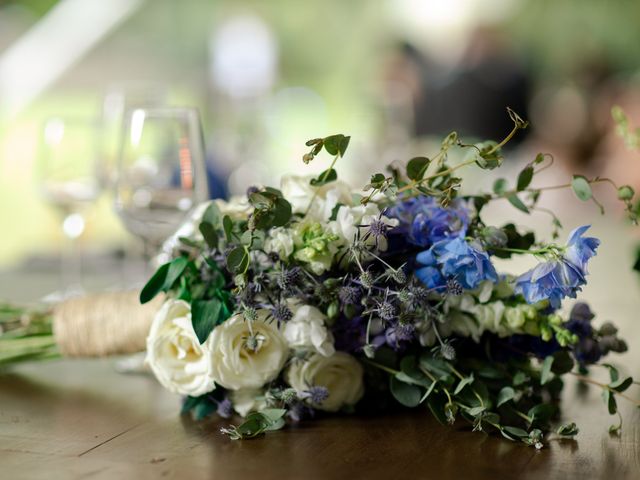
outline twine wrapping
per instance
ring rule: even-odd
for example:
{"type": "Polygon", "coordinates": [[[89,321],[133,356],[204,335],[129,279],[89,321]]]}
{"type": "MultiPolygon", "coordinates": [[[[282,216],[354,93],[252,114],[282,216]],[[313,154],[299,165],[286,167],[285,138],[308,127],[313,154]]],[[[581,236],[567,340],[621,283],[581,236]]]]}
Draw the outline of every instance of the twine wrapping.
{"type": "Polygon", "coordinates": [[[151,323],[163,300],[162,296],[157,297],[152,301],[144,305],[139,304],[139,291],[118,292],[95,294],[68,300],[56,305],[53,312],[53,332],[62,355],[69,357],[91,357],[133,353],[143,351],[151,323]]]}

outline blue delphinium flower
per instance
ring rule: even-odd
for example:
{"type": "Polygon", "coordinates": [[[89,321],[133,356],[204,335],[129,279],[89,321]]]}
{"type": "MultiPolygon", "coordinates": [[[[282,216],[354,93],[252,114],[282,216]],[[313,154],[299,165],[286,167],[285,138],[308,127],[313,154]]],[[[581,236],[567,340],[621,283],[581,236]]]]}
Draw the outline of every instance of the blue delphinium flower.
{"type": "Polygon", "coordinates": [[[424,267],[416,269],[415,274],[422,283],[430,289],[446,288],[447,282],[453,279],[459,283],[463,289],[475,289],[482,281],[489,280],[494,282],[498,281],[498,275],[487,254],[478,243],[468,243],[464,238],[457,237],[438,242],[429,249],[417,255],[416,261],[424,267]]]}
{"type": "Polygon", "coordinates": [[[582,236],[589,226],[583,226],[571,231],[564,254],[559,258],[542,263],[517,278],[514,293],[523,295],[527,303],[533,304],[548,299],[552,308],[559,308],[562,300],[566,297],[575,298],[578,291],[586,284],[587,262],[596,253],[596,249],[600,243],[598,239],[591,237],[583,238],[582,236]]]}
{"type": "Polygon", "coordinates": [[[406,235],[409,242],[417,246],[428,247],[439,241],[453,237],[465,235],[470,221],[470,209],[467,201],[460,199],[454,199],[448,207],[442,207],[434,197],[420,196],[403,201],[384,212],[388,217],[398,219],[400,224],[391,232],[406,235]]]}

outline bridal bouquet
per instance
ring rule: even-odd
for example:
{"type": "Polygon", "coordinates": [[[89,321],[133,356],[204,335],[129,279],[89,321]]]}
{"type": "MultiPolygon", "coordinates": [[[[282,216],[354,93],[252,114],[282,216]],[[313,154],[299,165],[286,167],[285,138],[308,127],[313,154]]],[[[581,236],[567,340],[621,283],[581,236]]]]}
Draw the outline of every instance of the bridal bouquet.
{"type": "MultiPolygon", "coordinates": [[[[347,151],[349,136],[337,135],[310,140],[303,161],[309,163],[324,150],[334,158],[329,168],[316,177],[284,176],[279,189],[268,186],[251,186],[244,197],[203,204],[171,244],[173,259],[159,268],[140,294],[143,304],[162,291],[168,296],[154,319],[147,340],[147,360],[156,377],[165,388],[185,396],[183,411],[199,419],[215,413],[224,418],[239,414],[245,422],[222,430],[233,439],[248,438],[329,412],[376,412],[397,408],[426,408],[443,424],[467,422],[476,430],[499,433],[507,438],[540,448],[554,418],[565,374],[600,385],[609,412],[616,413],[616,401],[634,381],[606,363],[612,382],[603,385],[585,376],[588,367],[609,353],[627,350],[613,323],[593,324],[594,315],[585,303],[576,303],[566,318],[559,310],[566,298],[575,298],[586,282],[588,261],[596,254],[600,241],[588,235],[588,226],[577,226],[562,243],[555,240],[562,225],[554,215],[554,242],[544,242],[512,223],[496,226],[482,216],[485,204],[503,199],[525,214],[535,210],[541,192],[552,187],[531,187],[535,175],[554,161],[541,153],[521,171],[513,185],[500,178],[489,193],[465,195],[455,171],[470,164],[489,171],[502,165],[501,147],[526,123],[510,110],[515,128],[504,141],[467,145],[450,133],[435,156],[412,158],[404,167],[390,166],[385,173],[375,173],[363,190],[355,190],[337,178],[336,163],[347,151]],[[539,264],[518,276],[501,274],[492,259],[533,254],[539,264]],[[451,149],[463,149],[468,156],[453,166],[449,158],[451,149]]],[[[607,179],[574,176],[569,184],[580,201],[595,200],[590,185],[607,179]]],[[[632,188],[617,187],[619,197],[631,210],[632,188]]],[[[554,430],[557,435],[576,435],[576,424],[565,424],[554,430]]]]}

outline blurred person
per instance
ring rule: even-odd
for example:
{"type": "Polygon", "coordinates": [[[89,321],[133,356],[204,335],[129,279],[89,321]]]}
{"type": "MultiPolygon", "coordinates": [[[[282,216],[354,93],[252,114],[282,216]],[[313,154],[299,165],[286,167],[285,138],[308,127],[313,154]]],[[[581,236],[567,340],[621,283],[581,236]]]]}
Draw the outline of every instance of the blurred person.
{"type": "MultiPolygon", "coordinates": [[[[476,29],[471,36],[467,49],[459,63],[453,67],[446,67],[429,59],[416,47],[408,43],[403,43],[389,56],[383,70],[383,78],[387,94],[399,85],[403,86],[412,108],[411,123],[411,132],[414,136],[445,135],[455,129],[461,136],[500,140],[513,126],[504,109],[508,106],[526,119],[529,90],[529,77],[525,69],[511,53],[504,38],[496,29],[485,27],[476,29]]],[[[524,140],[524,135],[518,135],[512,145],[524,140]]]]}

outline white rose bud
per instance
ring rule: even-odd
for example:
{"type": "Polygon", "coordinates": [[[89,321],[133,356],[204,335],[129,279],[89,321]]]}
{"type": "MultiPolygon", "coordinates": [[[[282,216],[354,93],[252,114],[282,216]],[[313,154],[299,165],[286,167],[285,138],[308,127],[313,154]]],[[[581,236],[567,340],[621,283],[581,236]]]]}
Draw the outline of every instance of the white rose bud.
{"type": "Polygon", "coordinates": [[[290,347],[295,348],[313,348],[319,353],[324,356],[331,356],[335,352],[333,335],[327,329],[325,325],[326,317],[320,310],[315,307],[307,305],[296,306],[295,304],[289,304],[294,316],[284,325],[283,333],[290,347]]]}
{"type": "Polygon", "coordinates": [[[215,386],[212,374],[211,355],[209,339],[201,346],[192,325],[190,304],[180,300],[168,300],[163,305],[154,318],[147,340],[147,355],[146,360],[160,383],[170,391],[184,395],[197,396],[214,390],[215,386]]]}
{"type": "Polygon", "coordinates": [[[269,253],[273,252],[278,254],[281,259],[287,259],[292,254],[294,250],[293,231],[282,227],[277,227],[271,229],[267,238],[265,241],[264,247],[265,251],[269,253]]]}
{"type": "Polygon", "coordinates": [[[268,314],[266,310],[259,310],[255,321],[246,321],[241,314],[235,315],[214,329],[210,337],[211,343],[213,376],[216,383],[230,390],[236,390],[248,388],[259,388],[277,377],[287,360],[289,349],[286,341],[279,329],[276,322],[269,322],[265,321],[268,314]]]}
{"type": "Polygon", "coordinates": [[[262,410],[267,408],[267,402],[264,395],[264,391],[260,389],[243,389],[230,392],[230,399],[234,410],[243,417],[246,417],[249,413],[262,410]]]}
{"type": "Polygon", "coordinates": [[[363,375],[364,371],[360,363],[352,356],[343,352],[337,352],[328,358],[318,354],[314,354],[307,361],[294,361],[285,374],[285,381],[300,393],[315,385],[327,388],[328,396],[322,403],[313,406],[318,409],[332,412],[338,410],[345,405],[355,405],[362,397],[364,393],[363,375]]]}

